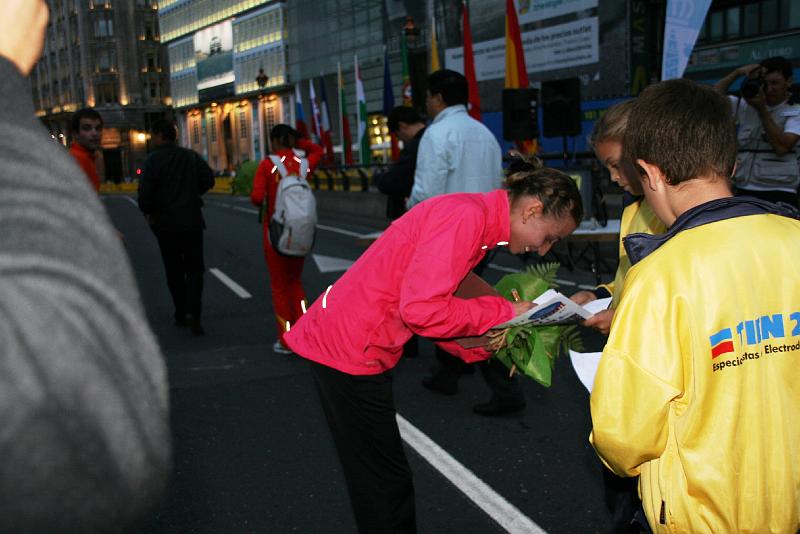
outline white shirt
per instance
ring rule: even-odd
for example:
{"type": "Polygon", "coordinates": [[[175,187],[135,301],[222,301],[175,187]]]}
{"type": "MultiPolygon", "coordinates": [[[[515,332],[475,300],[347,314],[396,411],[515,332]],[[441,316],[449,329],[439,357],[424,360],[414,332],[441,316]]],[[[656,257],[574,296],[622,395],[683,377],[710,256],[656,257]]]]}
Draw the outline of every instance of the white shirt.
{"type": "MultiPolygon", "coordinates": [[[[776,191],[795,192],[800,182],[800,171],[798,167],[798,145],[796,144],[792,152],[778,157],[767,138],[757,110],[746,102],[744,98],[728,95],[737,124],[737,138],[739,149],[737,167],[733,183],[742,189],[758,191],[776,191]]],[[[784,102],[767,108],[774,121],[783,132],[800,135],[800,106],[784,102]]]]}
{"type": "Polygon", "coordinates": [[[408,208],[424,200],[441,194],[457,192],[487,192],[501,187],[503,178],[501,149],[493,134],[480,122],[470,117],[464,105],[456,105],[445,108],[434,119],[423,135],[419,147],[413,188],[407,203],[408,208]]]}

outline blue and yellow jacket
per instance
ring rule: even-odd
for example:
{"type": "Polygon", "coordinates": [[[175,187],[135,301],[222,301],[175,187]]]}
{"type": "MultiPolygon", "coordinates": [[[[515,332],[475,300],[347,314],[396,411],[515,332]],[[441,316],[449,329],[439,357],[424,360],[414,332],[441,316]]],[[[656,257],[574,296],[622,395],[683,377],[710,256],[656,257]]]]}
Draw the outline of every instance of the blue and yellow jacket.
{"type": "Polygon", "coordinates": [[[637,233],[660,234],[666,232],[666,227],[656,216],[646,199],[642,198],[637,199],[626,206],[622,213],[620,225],[619,260],[614,280],[610,283],[599,286],[612,296],[612,307],[616,307],[621,292],[624,286],[624,280],[631,265],[630,260],[624,247],[623,241],[628,235],[637,233]]]}
{"type": "Polygon", "coordinates": [[[639,488],[646,516],[654,532],[726,533],[765,532],[795,533],[800,525],[800,237],[800,223],[797,212],[745,197],[715,200],[684,213],[664,236],[630,236],[625,244],[632,263],[590,396],[593,428],[590,440],[607,466],[622,476],[641,475],[639,488]]]}

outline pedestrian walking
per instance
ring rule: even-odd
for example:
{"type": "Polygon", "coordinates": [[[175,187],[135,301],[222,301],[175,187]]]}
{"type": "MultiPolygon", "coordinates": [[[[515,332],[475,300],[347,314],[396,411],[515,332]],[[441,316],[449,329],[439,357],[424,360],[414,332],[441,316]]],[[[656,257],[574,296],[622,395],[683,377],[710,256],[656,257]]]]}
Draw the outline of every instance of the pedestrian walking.
{"type": "Polygon", "coordinates": [[[151,142],[155,148],[146,159],[139,185],[138,203],[158,241],[165,270],[167,283],[174,305],[174,320],[177,327],[189,326],[195,336],[205,335],[205,329],[202,322],[202,297],[205,267],[203,245],[203,234],[205,224],[202,214],[202,196],[215,185],[213,172],[204,159],[194,151],[176,145],[177,132],[173,123],[166,120],[158,120],[151,127],[151,142]]]}
{"type": "Polygon", "coordinates": [[[259,164],[255,175],[250,199],[253,204],[261,208],[263,223],[263,247],[270,278],[271,298],[276,321],[278,337],[273,344],[273,352],[290,355],[291,351],[283,340],[284,333],[302,316],[306,299],[301,280],[304,262],[304,256],[288,256],[280,253],[270,241],[269,226],[270,221],[275,212],[275,204],[279,181],[283,178],[281,171],[289,175],[299,175],[303,166],[309,176],[313,172],[323,155],[323,148],[303,137],[297,130],[285,124],[277,124],[270,132],[270,141],[273,153],[283,165],[282,169],[268,157],[259,164]]]}
{"type": "Polygon", "coordinates": [[[95,109],[85,108],[75,112],[71,117],[70,122],[72,141],[70,148],[70,152],[86,175],[95,190],[99,191],[101,181],[96,168],[96,160],[101,141],[104,124],[102,117],[95,109]]]}

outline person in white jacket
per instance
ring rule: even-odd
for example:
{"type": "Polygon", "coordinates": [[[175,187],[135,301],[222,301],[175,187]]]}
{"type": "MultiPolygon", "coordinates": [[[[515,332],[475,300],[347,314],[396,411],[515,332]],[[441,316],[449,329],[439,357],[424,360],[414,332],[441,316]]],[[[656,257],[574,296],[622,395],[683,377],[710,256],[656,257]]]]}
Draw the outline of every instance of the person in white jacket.
{"type": "MultiPolygon", "coordinates": [[[[419,145],[413,188],[407,204],[409,208],[422,201],[442,194],[461,192],[486,192],[499,188],[503,178],[501,149],[496,139],[486,126],[469,116],[467,111],[468,85],[466,78],[458,72],[444,69],[433,73],[428,77],[427,112],[433,119],[423,135],[419,145]]],[[[477,414],[492,416],[521,411],[526,405],[518,379],[509,376],[505,367],[497,361],[488,361],[479,364],[486,383],[492,391],[492,398],[487,402],[476,405],[473,409],[477,414]]],[[[434,372],[423,380],[423,387],[446,394],[455,394],[460,375],[473,371],[471,367],[437,347],[436,352],[438,364],[434,372]]],[[[479,275],[489,261],[488,256],[474,271],[479,275]]]]}

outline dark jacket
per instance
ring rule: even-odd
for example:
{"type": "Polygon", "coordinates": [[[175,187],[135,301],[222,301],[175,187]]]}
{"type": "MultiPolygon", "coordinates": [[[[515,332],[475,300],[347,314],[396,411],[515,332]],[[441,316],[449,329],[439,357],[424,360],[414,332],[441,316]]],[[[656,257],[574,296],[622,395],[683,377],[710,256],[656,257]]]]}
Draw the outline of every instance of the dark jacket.
{"type": "Polygon", "coordinates": [[[214,186],[214,178],[212,170],[201,156],[194,151],[172,144],[157,147],[147,158],[139,185],[138,200],[140,209],[149,219],[154,230],[173,231],[189,231],[205,228],[201,208],[203,204],[201,196],[214,186]]]}
{"type": "Polygon", "coordinates": [[[426,128],[422,128],[404,147],[400,154],[398,161],[394,163],[386,170],[375,175],[374,179],[376,187],[383,193],[388,195],[387,204],[387,218],[394,219],[400,217],[405,211],[405,199],[411,195],[416,167],[416,161],[419,143],[426,128]]]}

